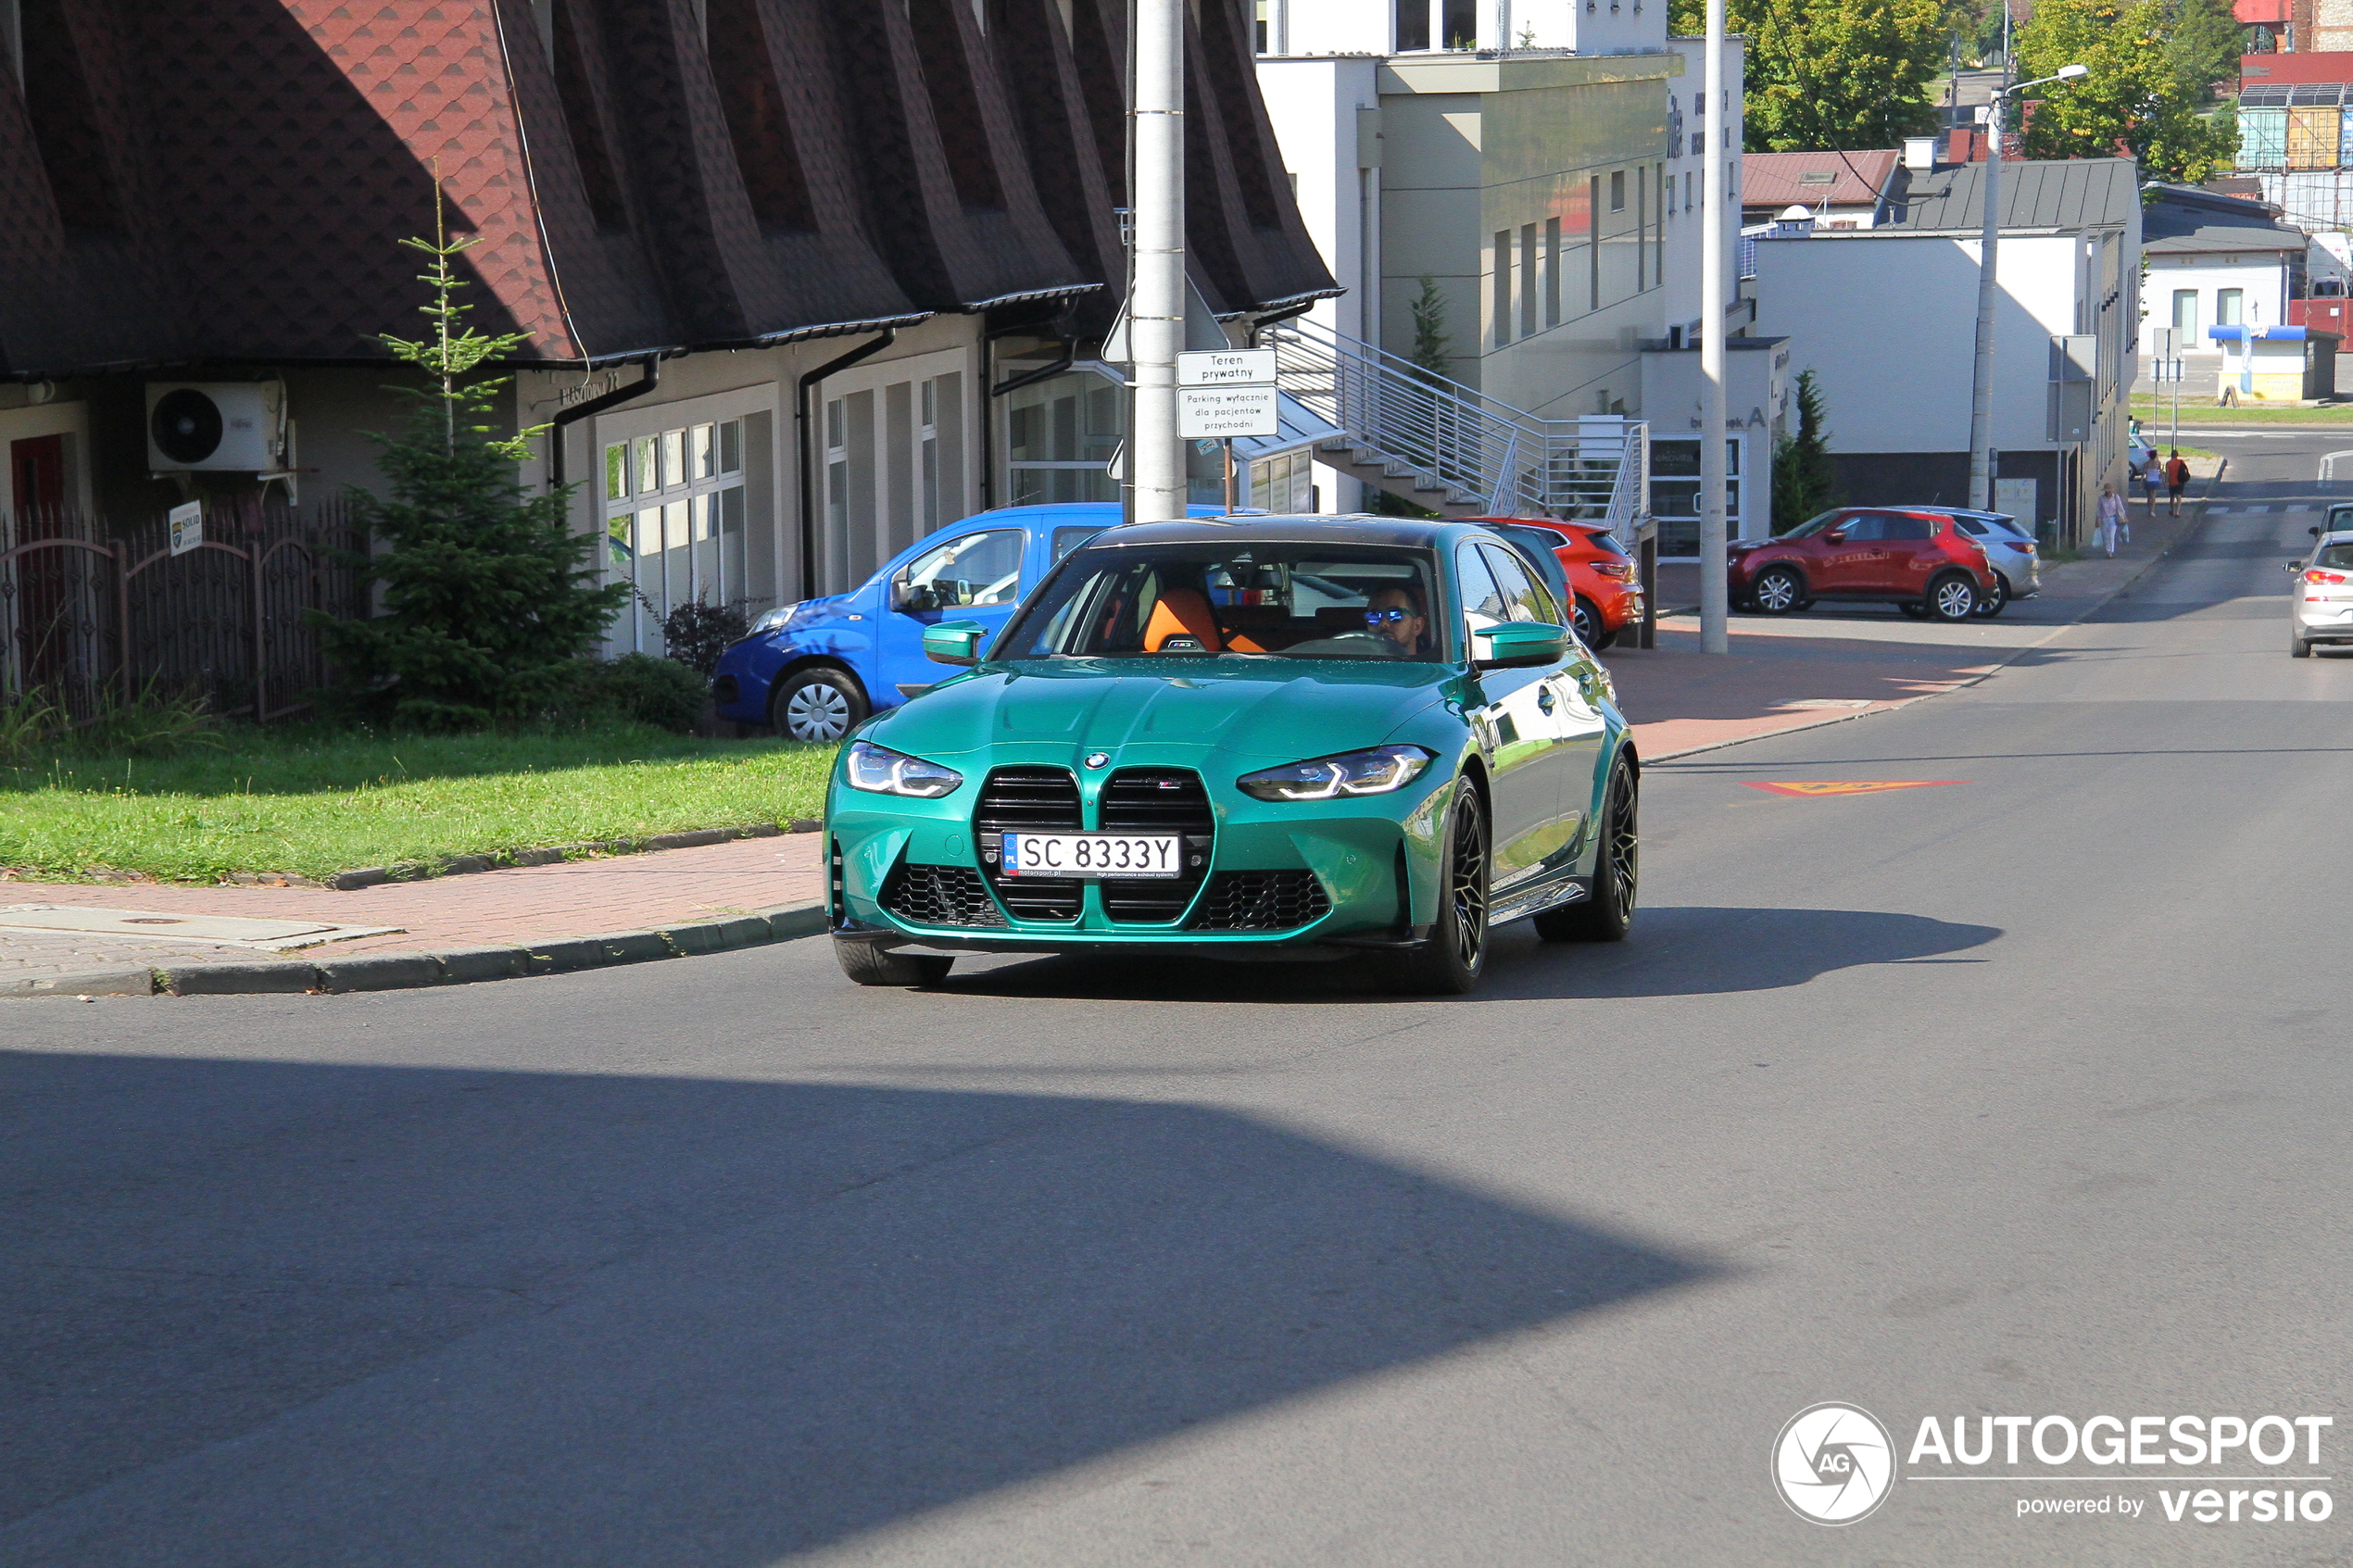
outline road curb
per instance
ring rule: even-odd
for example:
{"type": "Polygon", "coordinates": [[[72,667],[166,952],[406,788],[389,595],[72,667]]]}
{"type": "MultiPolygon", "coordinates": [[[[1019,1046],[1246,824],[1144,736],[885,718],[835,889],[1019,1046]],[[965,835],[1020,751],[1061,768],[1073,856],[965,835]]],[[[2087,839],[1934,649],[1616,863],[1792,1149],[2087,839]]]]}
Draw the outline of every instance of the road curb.
{"type": "Polygon", "coordinates": [[[0,998],[52,997],[343,994],[435,987],[560,973],[711,954],[790,941],[820,934],[828,926],[823,904],[775,905],[741,915],[640,931],[600,934],[528,944],[453,947],[437,950],[228,962],[195,962],[155,967],[127,966],[59,974],[0,977],[0,998]]]}
{"type": "MultiPolygon", "coordinates": [[[[2008,651],[1979,673],[1935,691],[1889,702],[1883,706],[1831,715],[1753,734],[1730,738],[1642,758],[1646,766],[1673,760],[1760,740],[1782,736],[1898,711],[1983,683],[2025,655],[2043,646],[2061,633],[2090,620],[2115,600],[2130,593],[2169,558],[2176,547],[2207,520],[2202,509],[2167,545],[2119,585],[2097,598],[2074,618],[2052,627],[2046,635],[2008,651]]],[[[2208,503],[2230,461],[2225,457],[2214,475],[2208,477],[2196,503],[2201,509],[2208,503]]]]}

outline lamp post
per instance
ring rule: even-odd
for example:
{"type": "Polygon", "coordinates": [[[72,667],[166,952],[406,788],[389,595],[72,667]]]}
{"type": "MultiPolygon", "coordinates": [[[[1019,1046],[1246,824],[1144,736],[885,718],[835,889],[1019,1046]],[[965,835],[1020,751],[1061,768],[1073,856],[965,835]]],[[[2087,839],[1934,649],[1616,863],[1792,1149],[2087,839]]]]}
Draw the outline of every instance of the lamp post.
{"type": "Polygon", "coordinates": [[[1129,436],[1135,521],[1179,521],[1188,515],[1187,474],[1179,429],[1176,359],[1184,344],[1186,307],[1184,128],[1184,0],[1135,0],[1133,18],[1130,143],[1134,209],[1128,321],[1133,386],[1129,436]]]}
{"type": "Polygon", "coordinates": [[[2088,67],[2071,63],[2047,77],[1995,90],[1988,107],[1986,160],[1982,192],[1982,219],[1974,368],[1969,433],[1969,506],[1978,510],[1991,510],[1993,499],[1993,477],[1989,448],[1992,408],[1994,328],[2000,213],[2000,170],[2003,109],[2009,97],[2029,88],[2088,76],[2088,67]]]}
{"type": "Polygon", "coordinates": [[[1724,0],[1706,0],[1705,14],[1705,154],[1702,170],[1703,241],[1701,351],[1702,395],[1700,456],[1700,598],[1703,654],[1729,654],[1728,537],[1726,517],[1724,337],[1726,332],[1725,218],[1729,150],[1718,127],[1730,124],[1723,66],[1726,27],[1724,0]]]}

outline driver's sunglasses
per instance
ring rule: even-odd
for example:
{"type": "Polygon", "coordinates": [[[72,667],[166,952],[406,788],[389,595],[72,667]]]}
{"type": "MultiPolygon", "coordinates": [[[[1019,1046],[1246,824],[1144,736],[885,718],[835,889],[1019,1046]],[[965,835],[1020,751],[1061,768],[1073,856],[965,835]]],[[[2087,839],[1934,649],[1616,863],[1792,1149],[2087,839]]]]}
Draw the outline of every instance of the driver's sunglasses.
{"type": "Polygon", "coordinates": [[[1415,611],[1397,606],[1384,608],[1370,608],[1365,611],[1366,625],[1398,624],[1408,619],[1415,618],[1415,611]]]}

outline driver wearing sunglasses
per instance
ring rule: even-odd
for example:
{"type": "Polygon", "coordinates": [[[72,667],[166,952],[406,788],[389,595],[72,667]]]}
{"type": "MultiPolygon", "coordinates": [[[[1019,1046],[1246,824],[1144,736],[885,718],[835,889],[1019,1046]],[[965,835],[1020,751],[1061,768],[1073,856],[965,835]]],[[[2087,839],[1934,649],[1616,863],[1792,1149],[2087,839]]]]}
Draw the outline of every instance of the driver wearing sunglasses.
{"type": "Polygon", "coordinates": [[[1419,594],[1413,586],[1400,584],[1382,587],[1372,595],[1365,614],[1368,630],[1390,640],[1401,656],[1416,656],[1423,652],[1428,623],[1419,594]]]}

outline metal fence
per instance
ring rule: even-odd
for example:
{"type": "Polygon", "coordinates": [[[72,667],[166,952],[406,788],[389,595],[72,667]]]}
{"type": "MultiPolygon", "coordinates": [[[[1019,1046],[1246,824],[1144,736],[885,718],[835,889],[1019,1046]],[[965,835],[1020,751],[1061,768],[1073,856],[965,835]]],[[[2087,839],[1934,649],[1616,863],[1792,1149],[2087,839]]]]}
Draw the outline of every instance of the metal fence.
{"type": "Polygon", "coordinates": [[[247,496],[208,501],[202,542],[175,556],[162,518],[115,530],[87,513],[44,510],[0,516],[0,697],[37,692],[82,723],[97,716],[110,694],[127,701],[144,691],[206,697],[214,712],[268,721],[304,710],[329,673],[308,610],[346,618],[365,613],[365,590],[335,552],[361,550],[364,542],[337,502],[296,511],[247,496]]]}

